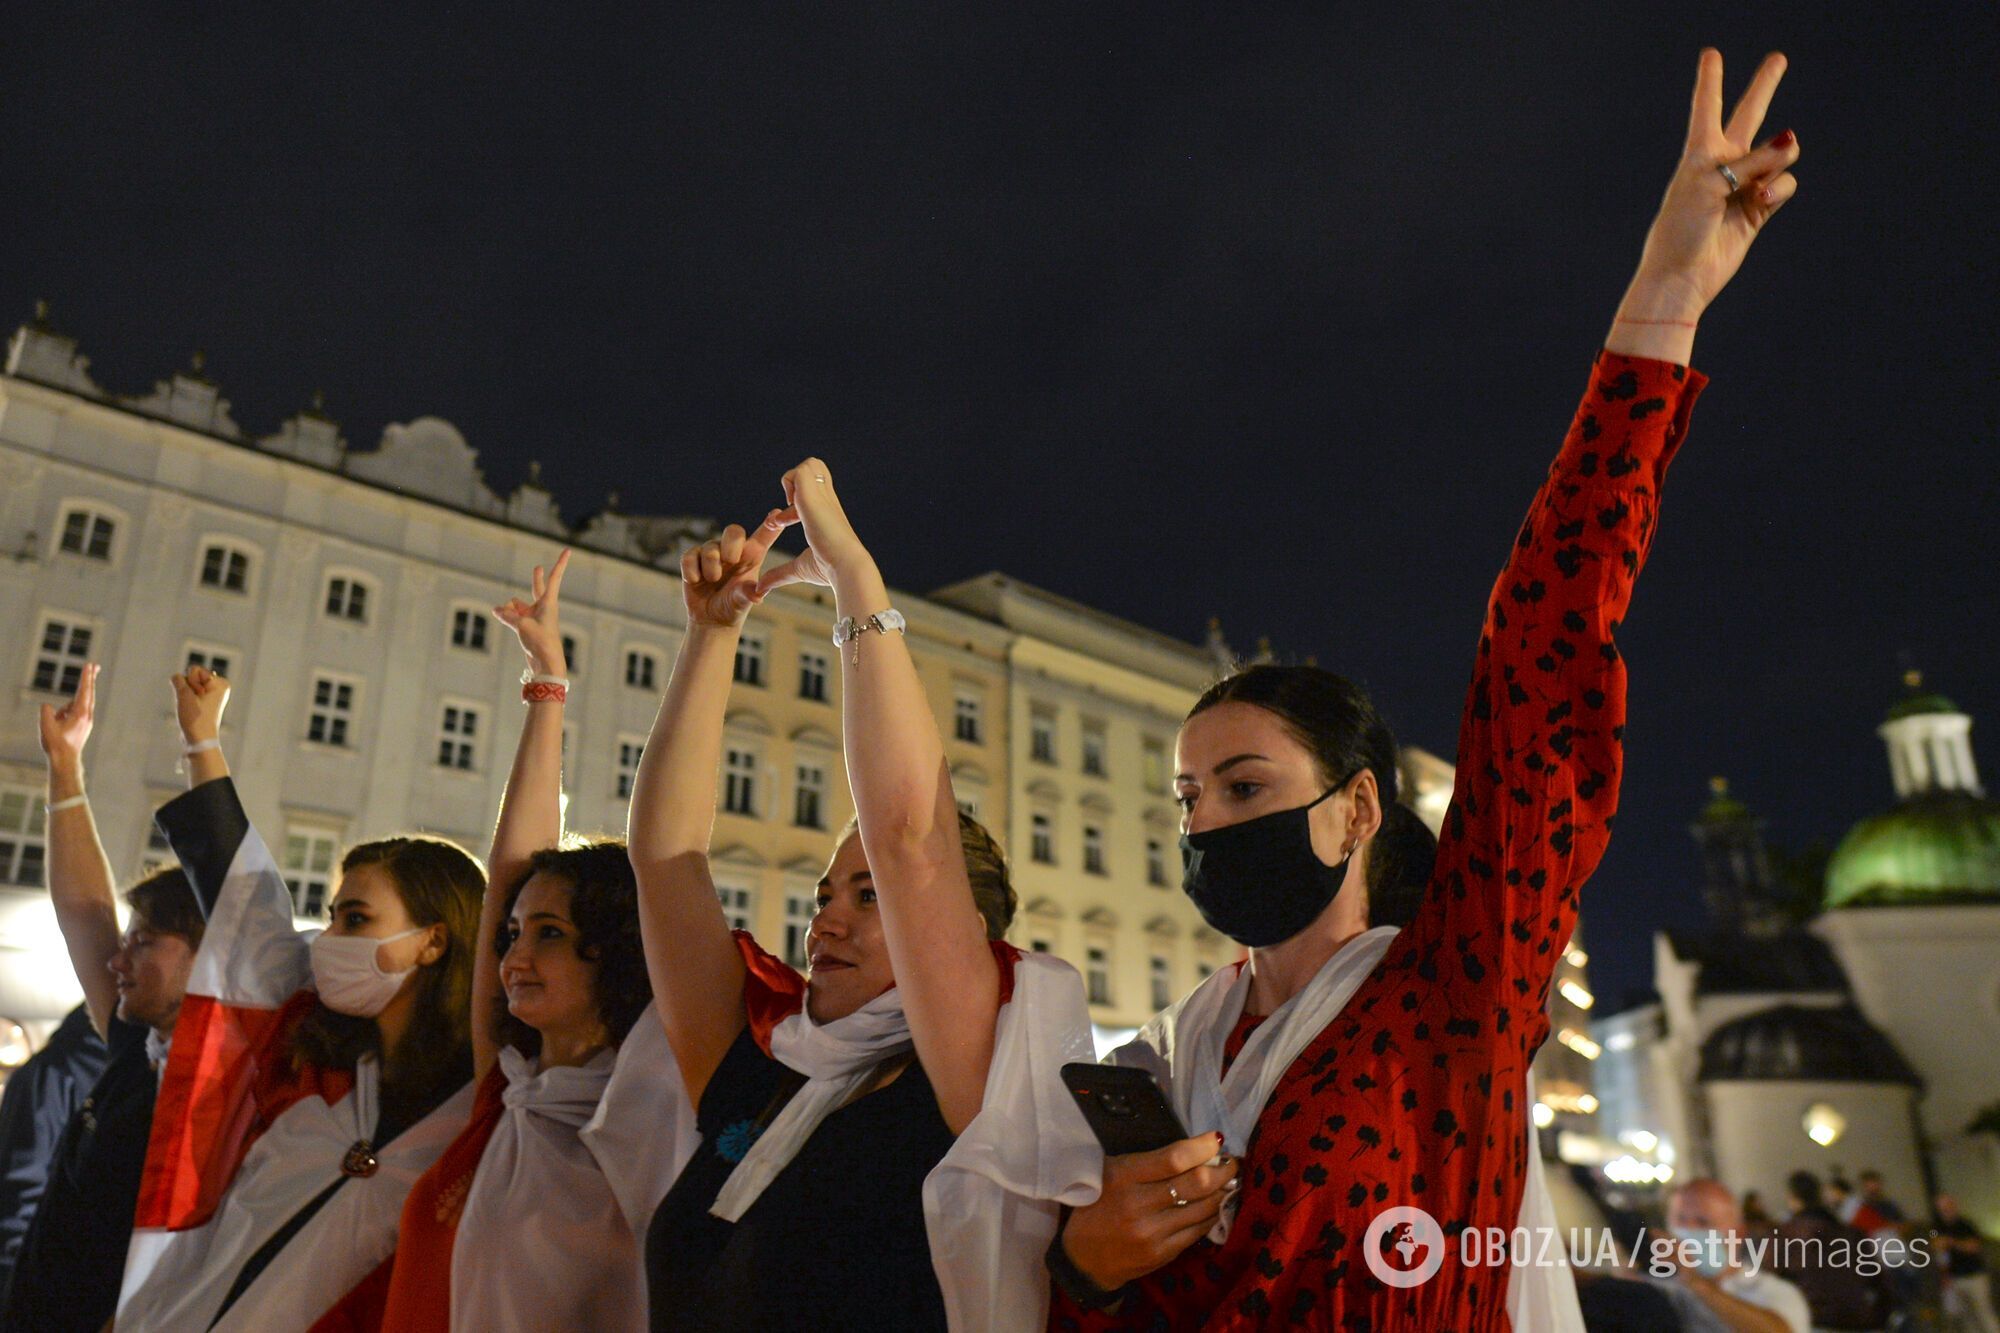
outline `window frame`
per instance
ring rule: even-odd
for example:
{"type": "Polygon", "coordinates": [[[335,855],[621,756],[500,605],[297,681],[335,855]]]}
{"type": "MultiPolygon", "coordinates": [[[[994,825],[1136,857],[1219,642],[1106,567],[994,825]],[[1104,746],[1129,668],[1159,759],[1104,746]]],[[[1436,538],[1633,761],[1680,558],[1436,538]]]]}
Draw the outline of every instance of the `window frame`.
{"type": "Polygon", "coordinates": [[[1045,811],[1032,811],[1030,817],[1030,861],[1037,864],[1054,866],[1058,864],[1056,852],[1056,820],[1052,813],[1045,811]]]}
{"type": "Polygon", "coordinates": [[[952,738],[965,744],[985,745],[985,692],[977,686],[961,683],[954,688],[952,738]]]}
{"type": "Polygon", "coordinates": [[[767,633],[751,633],[746,631],[739,633],[732,664],[732,684],[746,685],[755,688],[766,688],[769,684],[769,671],[770,639],[767,633]]]}
{"type": "Polygon", "coordinates": [[[446,644],[451,650],[490,656],[492,650],[492,636],[489,623],[492,619],[489,609],[469,600],[455,599],[449,604],[446,626],[446,644]],[[467,629],[467,642],[459,642],[459,634],[462,623],[467,629]]]}
{"type": "Polygon", "coordinates": [[[484,739],[487,733],[481,730],[487,720],[487,706],[478,702],[448,695],[439,701],[438,723],[436,735],[437,744],[433,751],[434,766],[455,773],[478,774],[483,772],[484,739]],[[454,759],[463,757],[467,762],[447,762],[445,746],[452,746],[454,759]],[[455,712],[461,726],[454,732],[449,725],[455,712]],[[464,725],[468,718],[472,725],[468,727],[464,725]]]}
{"type": "Polygon", "coordinates": [[[627,644],[624,649],[622,679],[626,687],[651,692],[659,689],[659,668],[662,656],[657,650],[643,645],[627,644]],[[634,680],[634,663],[644,663],[643,681],[634,680]]]}
{"type": "Polygon", "coordinates": [[[285,839],[280,871],[292,900],[293,914],[302,919],[324,921],[338,890],[340,852],[345,830],[307,820],[288,821],[285,827],[285,839]],[[327,845],[327,863],[324,893],[316,913],[311,907],[310,881],[318,876],[310,865],[310,852],[322,839],[327,845]],[[292,864],[292,844],[300,839],[307,843],[308,863],[300,868],[292,864]]]}
{"type": "Polygon", "coordinates": [[[358,726],[361,699],[366,682],[361,678],[331,669],[313,668],[308,672],[306,716],[309,722],[301,742],[339,752],[354,753],[360,749],[353,739],[358,726]],[[343,685],[349,687],[349,699],[345,710],[331,703],[327,704],[329,718],[344,712],[347,725],[342,741],[312,737],[313,722],[320,706],[316,701],[319,683],[323,680],[330,682],[336,689],[343,685]]]}
{"type": "Polygon", "coordinates": [[[824,703],[831,702],[831,655],[822,651],[801,648],[799,655],[799,686],[798,697],[803,700],[824,703]],[[809,690],[808,685],[817,681],[817,691],[809,690]]]}
{"type": "Polygon", "coordinates": [[[1053,766],[1058,763],[1059,743],[1057,713],[1052,709],[1031,705],[1029,720],[1029,757],[1031,761],[1053,766]],[[1041,743],[1045,737],[1047,741],[1046,747],[1041,743]]]}
{"type": "Polygon", "coordinates": [[[648,738],[635,733],[620,733],[615,740],[615,770],[614,792],[617,800],[629,800],[636,782],[636,776],[648,738]]]}
{"type": "Polygon", "coordinates": [[[10,797],[18,799],[21,813],[19,825],[0,825],[0,847],[7,849],[0,856],[0,887],[19,889],[45,889],[48,881],[48,837],[45,792],[23,783],[0,783],[0,811],[4,811],[10,797]],[[20,877],[21,865],[31,859],[37,870],[37,877],[31,881],[20,877]],[[27,853],[38,848],[40,855],[30,858],[27,853]]]}
{"type": "Polygon", "coordinates": [[[101,643],[103,624],[98,617],[44,607],[37,615],[35,632],[29,640],[30,650],[25,685],[27,692],[53,697],[68,697],[74,694],[84,669],[93,658],[92,649],[101,643]],[[47,686],[36,684],[40,666],[49,650],[44,647],[50,628],[59,624],[64,627],[64,647],[52,658],[57,665],[54,680],[47,686]],[[76,651],[74,641],[78,629],[86,631],[87,639],[81,654],[76,651]],[[75,670],[76,678],[65,681],[70,670],[75,670]]]}
{"type": "Polygon", "coordinates": [[[752,819],[760,817],[758,791],[762,766],[762,756],[754,746],[725,739],[722,769],[723,782],[720,805],[722,812],[752,819]],[[741,765],[734,763],[740,757],[748,762],[741,765]]]}
{"type": "Polygon", "coordinates": [[[793,827],[823,831],[827,828],[826,817],[827,778],[825,764],[794,760],[794,796],[793,827]],[[805,799],[808,795],[811,799],[813,819],[809,822],[803,818],[805,799]],[[808,771],[817,777],[811,784],[804,779],[808,771]]]}
{"type": "Polygon", "coordinates": [[[183,644],[181,659],[183,672],[198,664],[229,681],[232,688],[232,696],[242,688],[244,681],[230,669],[243,665],[242,653],[230,646],[203,640],[189,639],[183,644]],[[219,667],[214,663],[220,658],[225,665],[219,667]],[[198,663],[194,659],[198,656],[203,659],[198,663]]]}
{"type": "Polygon", "coordinates": [[[63,559],[88,562],[108,567],[116,567],[120,562],[131,517],[122,508],[92,497],[71,497],[63,500],[58,507],[49,553],[51,561],[63,559]],[[95,521],[85,525],[83,550],[71,551],[64,544],[70,518],[82,514],[95,521]],[[95,522],[104,523],[109,527],[103,555],[92,554],[89,549],[95,536],[95,522]]]}
{"type": "Polygon", "coordinates": [[[213,533],[202,535],[197,544],[197,554],[193,574],[193,586],[196,590],[236,598],[250,598],[254,596],[262,551],[252,544],[228,534],[213,533]],[[224,583],[208,583],[205,578],[208,556],[215,551],[222,551],[228,556],[240,556],[244,564],[243,587],[233,588],[224,583]]]}
{"type": "Polygon", "coordinates": [[[323,572],[318,605],[321,619],[337,624],[365,629],[372,628],[380,607],[380,584],[372,575],[349,567],[331,567],[323,572]],[[358,589],[362,595],[362,615],[356,618],[348,608],[337,612],[330,607],[336,582],[345,584],[348,590],[343,607],[352,608],[353,594],[358,589]]]}

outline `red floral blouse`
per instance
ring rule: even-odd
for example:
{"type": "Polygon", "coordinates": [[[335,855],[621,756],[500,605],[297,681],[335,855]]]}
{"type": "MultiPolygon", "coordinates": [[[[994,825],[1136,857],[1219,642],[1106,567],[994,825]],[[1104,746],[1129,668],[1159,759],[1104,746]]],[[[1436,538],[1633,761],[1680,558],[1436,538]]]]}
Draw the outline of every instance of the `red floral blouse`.
{"type": "Polygon", "coordinates": [[[1627,673],[1613,641],[1654,533],[1662,480],[1706,379],[1685,367],[1602,352],[1563,446],[1529,512],[1491,596],[1460,728],[1456,784],[1429,892],[1419,912],[1338,1017],[1308,1045],[1276,1086],[1243,1156],[1241,1208],[1225,1246],[1202,1240],[1132,1287],[1115,1313],[1087,1312],[1056,1290],[1050,1324],[1057,1329],[1238,1329],[1276,1325],[1348,1330],[1505,1330],[1508,1268],[1464,1265],[1458,1236],[1465,1228],[1514,1227],[1520,1210],[1529,1117],[1524,1082],[1532,1056],[1548,1034],[1547,991],[1576,919],[1579,890],[1607,847],[1619,787],[1627,673]],[[1372,1218],[1400,1204],[1423,1208],[1443,1227],[1445,1259],[1436,1275],[1414,1287],[1391,1288],[1372,1273],[1361,1248],[1372,1218]]]}

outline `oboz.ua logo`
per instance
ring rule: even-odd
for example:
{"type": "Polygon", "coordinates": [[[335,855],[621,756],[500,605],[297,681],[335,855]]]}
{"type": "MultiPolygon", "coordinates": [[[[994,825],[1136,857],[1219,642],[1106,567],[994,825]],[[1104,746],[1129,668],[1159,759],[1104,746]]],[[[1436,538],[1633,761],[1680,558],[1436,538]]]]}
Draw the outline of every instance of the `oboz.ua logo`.
{"type": "Polygon", "coordinates": [[[1386,1210],[1372,1220],[1363,1237],[1364,1258],[1371,1272],[1386,1285],[1396,1288],[1411,1288],[1426,1282],[1440,1271],[1445,1255],[1445,1238],[1441,1227],[1429,1213],[1418,1207],[1401,1206],[1386,1210]]]}

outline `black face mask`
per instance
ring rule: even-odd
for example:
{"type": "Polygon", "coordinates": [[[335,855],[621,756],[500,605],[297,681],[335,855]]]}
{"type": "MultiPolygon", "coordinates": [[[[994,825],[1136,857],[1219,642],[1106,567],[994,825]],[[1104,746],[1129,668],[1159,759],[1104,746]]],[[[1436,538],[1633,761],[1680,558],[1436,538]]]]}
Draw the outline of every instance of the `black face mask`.
{"type": "Polygon", "coordinates": [[[1334,866],[1325,865],[1313,850],[1308,812],[1345,787],[1352,775],[1308,804],[1181,837],[1185,891],[1209,926],[1248,947],[1266,947],[1286,941],[1310,926],[1339,892],[1353,853],[1334,866]]]}

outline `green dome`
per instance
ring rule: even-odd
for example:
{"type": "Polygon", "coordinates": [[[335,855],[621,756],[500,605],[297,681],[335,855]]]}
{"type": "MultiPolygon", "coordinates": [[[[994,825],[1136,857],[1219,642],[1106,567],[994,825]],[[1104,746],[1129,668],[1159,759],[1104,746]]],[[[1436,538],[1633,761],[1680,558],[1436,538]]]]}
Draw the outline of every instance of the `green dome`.
{"type": "Polygon", "coordinates": [[[2000,802],[1980,798],[1964,790],[1924,792],[1856,825],[1840,843],[1829,862],[1826,879],[1826,907],[2000,901],[2000,802]]]}

